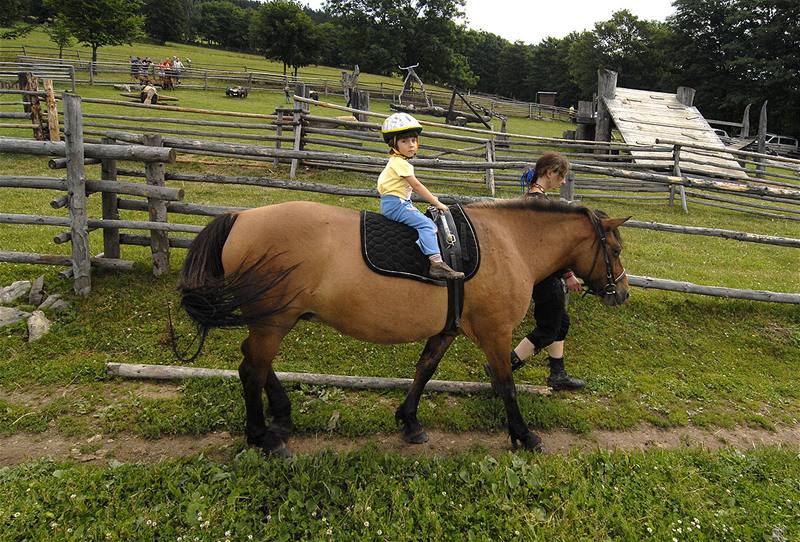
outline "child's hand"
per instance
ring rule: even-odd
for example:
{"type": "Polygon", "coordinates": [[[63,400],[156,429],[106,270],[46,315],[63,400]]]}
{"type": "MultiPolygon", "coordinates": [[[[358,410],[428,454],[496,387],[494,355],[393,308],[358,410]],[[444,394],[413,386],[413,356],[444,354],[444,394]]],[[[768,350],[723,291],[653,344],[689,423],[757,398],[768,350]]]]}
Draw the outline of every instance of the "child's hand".
{"type": "Polygon", "coordinates": [[[446,205],[439,201],[437,201],[434,205],[436,208],[442,211],[447,211],[448,209],[447,205],[446,205]]]}

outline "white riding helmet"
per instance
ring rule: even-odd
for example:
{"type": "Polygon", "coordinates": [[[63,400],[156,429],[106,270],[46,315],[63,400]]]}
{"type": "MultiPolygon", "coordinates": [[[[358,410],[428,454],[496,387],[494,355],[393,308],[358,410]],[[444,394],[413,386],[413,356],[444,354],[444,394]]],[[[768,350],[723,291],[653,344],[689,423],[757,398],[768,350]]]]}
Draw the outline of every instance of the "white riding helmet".
{"type": "Polygon", "coordinates": [[[423,129],[419,122],[412,116],[403,112],[394,113],[384,120],[381,131],[385,142],[394,149],[397,137],[413,135],[417,136],[421,133],[423,129]]]}

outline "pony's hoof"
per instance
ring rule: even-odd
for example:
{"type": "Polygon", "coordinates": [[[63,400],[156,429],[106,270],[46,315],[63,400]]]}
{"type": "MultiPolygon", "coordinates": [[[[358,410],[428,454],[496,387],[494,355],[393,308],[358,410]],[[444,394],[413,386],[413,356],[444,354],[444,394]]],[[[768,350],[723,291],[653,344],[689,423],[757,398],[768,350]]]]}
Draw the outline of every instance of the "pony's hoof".
{"type": "Polygon", "coordinates": [[[407,443],[414,444],[421,444],[426,443],[429,439],[428,435],[423,429],[411,435],[404,435],[404,439],[407,443]]]}
{"type": "Polygon", "coordinates": [[[512,446],[515,451],[521,443],[522,448],[528,451],[539,453],[544,453],[545,449],[539,436],[534,433],[530,432],[521,439],[517,439],[516,437],[511,436],[512,446]]]}

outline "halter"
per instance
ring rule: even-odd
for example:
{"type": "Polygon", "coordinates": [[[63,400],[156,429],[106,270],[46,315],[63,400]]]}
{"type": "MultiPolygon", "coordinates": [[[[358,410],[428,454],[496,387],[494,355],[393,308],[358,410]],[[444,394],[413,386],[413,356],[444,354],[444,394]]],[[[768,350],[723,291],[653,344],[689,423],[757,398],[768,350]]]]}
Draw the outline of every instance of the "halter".
{"type": "Polygon", "coordinates": [[[616,296],[617,292],[616,286],[622,278],[626,276],[626,272],[623,266],[622,272],[614,279],[611,259],[608,250],[607,239],[605,231],[602,226],[601,222],[595,217],[589,217],[594,227],[598,242],[599,241],[589,273],[593,270],[597,262],[598,254],[602,251],[606,268],[606,284],[602,292],[594,290],[591,286],[586,290],[586,293],[592,293],[597,295],[610,296],[616,296]]]}

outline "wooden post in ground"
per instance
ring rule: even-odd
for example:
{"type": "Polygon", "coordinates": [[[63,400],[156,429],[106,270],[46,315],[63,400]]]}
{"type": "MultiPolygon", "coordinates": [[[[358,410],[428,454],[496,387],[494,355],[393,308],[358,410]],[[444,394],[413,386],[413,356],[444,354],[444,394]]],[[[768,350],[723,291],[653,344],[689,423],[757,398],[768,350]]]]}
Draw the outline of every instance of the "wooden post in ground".
{"type": "MultiPolygon", "coordinates": [[[[611,116],[609,111],[605,104],[604,99],[610,100],[615,97],[617,81],[617,72],[605,69],[598,70],[598,93],[597,116],[595,136],[595,141],[602,142],[609,142],[611,139],[611,116]]],[[[609,152],[608,149],[596,149],[594,154],[605,154],[609,152]]]]}
{"type": "Polygon", "coordinates": [[[584,141],[594,140],[595,134],[595,121],[592,101],[578,101],[578,107],[576,121],[576,139],[584,141]]]}
{"type": "Polygon", "coordinates": [[[693,106],[693,101],[696,93],[695,89],[688,87],[678,87],[676,95],[678,102],[689,107],[693,106]]]}
{"type": "Polygon", "coordinates": [[[67,160],[67,179],[70,214],[70,228],[72,252],[71,256],[74,281],[74,290],[77,295],[85,296],[89,294],[91,289],[90,260],[87,207],[84,174],[84,151],[81,106],[81,98],[72,94],[64,93],[62,99],[64,110],[65,152],[67,160]]]}
{"type": "MultiPolygon", "coordinates": [[[[165,231],[151,230],[150,234],[151,240],[151,249],[153,265],[153,275],[159,277],[169,272],[169,248],[168,233],[165,231]]],[[[145,167],[147,185],[165,187],[165,167],[163,162],[146,162],[145,167]]],[[[157,222],[167,222],[167,206],[164,200],[157,198],[148,198],[148,204],[150,221],[157,222]]],[[[162,136],[155,134],[145,134],[143,140],[144,145],[160,147],[162,143],[162,136]]]]}
{"type": "MultiPolygon", "coordinates": [[[[492,197],[494,197],[496,193],[494,170],[493,168],[487,168],[485,171],[485,179],[487,187],[490,191],[492,197]]],[[[495,151],[494,142],[493,140],[488,140],[486,143],[486,158],[487,162],[494,162],[495,151]]]]}
{"type": "MultiPolygon", "coordinates": [[[[351,108],[368,111],[370,108],[370,97],[369,92],[365,91],[354,90],[352,93],[351,108]]],[[[356,120],[362,122],[369,122],[369,115],[362,113],[354,113],[356,120]]]]}
{"type": "Polygon", "coordinates": [[[70,71],[71,87],[71,91],[74,93],[76,90],[76,83],[75,66],[71,65],[69,67],[70,71]]]}
{"type": "Polygon", "coordinates": [[[53,81],[49,79],[44,81],[44,86],[46,95],[48,122],[49,140],[57,142],[60,141],[59,122],[57,107],[57,103],[55,99],[53,85],[53,81]]]}
{"type": "MultiPolygon", "coordinates": [[[[673,156],[674,163],[673,166],[673,174],[677,177],[682,177],[680,166],[680,161],[681,145],[674,145],[673,156]]],[[[682,208],[685,213],[688,213],[688,207],[686,198],[685,187],[681,184],[678,188],[680,193],[682,208]]],[[[669,198],[670,206],[674,205],[674,197],[675,185],[670,185],[670,194],[669,198]]]]}
{"type": "MultiPolygon", "coordinates": [[[[23,106],[24,112],[30,115],[34,138],[38,141],[44,141],[45,139],[41,117],[41,111],[39,97],[35,95],[23,95],[23,106]]],[[[19,90],[38,91],[38,78],[29,72],[20,72],[18,75],[19,90]]]]}
{"type": "MultiPolygon", "coordinates": [[[[120,249],[119,228],[103,228],[104,252],[105,257],[118,259],[120,256],[120,249]]],[[[102,219],[119,220],[118,203],[118,194],[111,192],[102,192],[102,219]]],[[[101,162],[101,180],[113,182],[117,182],[117,162],[113,159],[103,159],[101,162]]],[[[115,140],[108,138],[103,138],[101,143],[111,145],[115,143],[115,140]]]]}
{"type": "Polygon", "coordinates": [[[741,129],[739,137],[744,138],[748,138],[750,133],[750,109],[752,104],[748,103],[744,110],[741,129]]]}
{"type": "MultiPolygon", "coordinates": [[[[277,118],[276,123],[276,150],[281,148],[282,126],[283,128],[284,110],[281,108],[277,108],[276,111],[277,118]]],[[[277,154],[275,155],[273,164],[276,168],[279,164],[279,158],[277,154]]]]}
{"type": "MultiPolygon", "coordinates": [[[[294,107],[293,121],[294,127],[294,143],[293,150],[298,151],[302,150],[302,121],[303,113],[307,113],[309,107],[307,103],[295,100],[294,107]]],[[[308,98],[308,90],[305,84],[301,83],[296,85],[296,94],[304,98],[308,98]]],[[[291,162],[289,179],[295,179],[296,174],[299,163],[299,159],[293,158],[291,162]]]]}
{"type": "Polygon", "coordinates": [[[575,176],[573,172],[569,171],[566,179],[566,183],[560,187],[560,195],[561,199],[568,201],[575,201],[575,176]]]}
{"type": "MultiPolygon", "coordinates": [[[[765,153],[766,149],[765,142],[766,144],[767,120],[767,105],[768,101],[765,101],[760,111],[758,135],[758,143],[757,152],[761,154],[765,153]]],[[[765,170],[764,159],[761,157],[756,158],[757,163],[756,168],[756,177],[763,177],[765,170]]]]}

